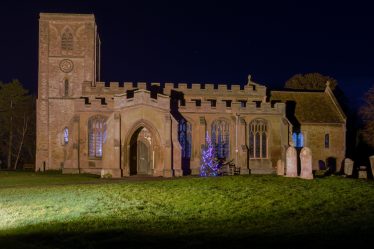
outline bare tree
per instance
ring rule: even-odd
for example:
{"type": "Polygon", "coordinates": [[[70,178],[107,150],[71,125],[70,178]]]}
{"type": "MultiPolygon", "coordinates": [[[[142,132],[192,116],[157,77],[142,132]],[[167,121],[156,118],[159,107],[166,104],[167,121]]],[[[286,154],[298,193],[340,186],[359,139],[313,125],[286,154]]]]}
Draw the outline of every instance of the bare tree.
{"type": "Polygon", "coordinates": [[[20,127],[21,129],[19,133],[20,135],[20,139],[17,152],[16,155],[14,164],[13,169],[16,169],[18,164],[21,152],[23,148],[24,143],[26,135],[27,135],[28,127],[29,127],[30,117],[27,116],[26,113],[24,113],[23,118],[23,123],[21,127],[20,127]]]}
{"type": "Polygon", "coordinates": [[[361,133],[364,140],[368,145],[374,148],[374,87],[373,85],[365,95],[364,98],[364,104],[360,109],[359,113],[362,117],[364,126],[362,131],[361,133]]]}
{"type": "Polygon", "coordinates": [[[7,168],[11,169],[16,167],[19,161],[26,136],[30,121],[34,111],[33,97],[28,94],[28,90],[25,89],[18,80],[14,80],[9,83],[0,83],[0,111],[2,112],[0,116],[0,138],[2,142],[0,146],[1,151],[0,152],[2,157],[7,159],[7,168]],[[22,137],[23,130],[22,126],[25,126],[23,120],[28,120],[25,132],[25,133],[22,137]],[[16,160],[14,164],[12,163],[15,158],[16,160]]]}

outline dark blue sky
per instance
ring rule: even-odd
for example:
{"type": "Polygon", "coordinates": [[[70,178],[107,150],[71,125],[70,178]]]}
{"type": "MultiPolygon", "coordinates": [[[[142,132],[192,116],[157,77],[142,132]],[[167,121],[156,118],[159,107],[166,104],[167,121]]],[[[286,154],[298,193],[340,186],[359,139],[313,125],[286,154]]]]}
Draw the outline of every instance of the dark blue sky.
{"type": "Polygon", "coordinates": [[[245,83],[250,73],[254,80],[271,88],[280,88],[288,78],[297,73],[319,72],[337,79],[341,88],[356,106],[359,100],[374,82],[374,13],[372,7],[355,1],[348,4],[329,4],[312,1],[289,2],[285,1],[212,1],[121,1],[80,1],[76,0],[54,1],[33,1],[1,1],[0,6],[0,80],[5,82],[17,77],[28,88],[34,91],[37,84],[38,16],[39,12],[95,13],[102,42],[102,81],[141,81],[158,82],[245,83]]]}

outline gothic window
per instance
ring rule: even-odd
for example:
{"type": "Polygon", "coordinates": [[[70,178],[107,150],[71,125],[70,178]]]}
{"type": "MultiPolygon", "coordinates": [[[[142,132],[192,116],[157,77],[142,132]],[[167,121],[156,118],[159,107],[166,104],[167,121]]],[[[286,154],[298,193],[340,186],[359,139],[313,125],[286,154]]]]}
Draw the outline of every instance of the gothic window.
{"type": "Polygon", "coordinates": [[[329,148],[330,146],[330,139],[329,134],[325,134],[325,148],[329,148]]]}
{"type": "Polygon", "coordinates": [[[68,96],[69,94],[69,81],[70,80],[66,79],[64,81],[64,96],[68,96]]]}
{"type": "Polygon", "coordinates": [[[300,148],[304,147],[304,138],[302,133],[300,132],[294,132],[292,136],[292,138],[294,145],[296,148],[300,148]]]}
{"type": "Polygon", "coordinates": [[[106,136],[106,128],[105,117],[98,115],[93,117],[92,116],[89,120],[88,125],[88,137],[89,157],[98,158],[102,158],[103,152],[103,143],[105,142],[106,136]]]}
{"type": "Polygon", "coordinates": [[[181,145],[182,149],[182,158],[191,158],[192,138],[192,129],[191,124],[183,119],[182,119],[179,124],[179,141],[181,145]]]}
{"type": "Polygon", "coordinates": [[[249,125],[249,154],[250,158],[254,159],[261,158],[267,158],[268,156],[268,126],[266,121],[262,119],[254,119],[249,125]]]}
{"type": "Polygon", "coordinates": [[[65,127],[63,132],[64,136],[64,145],[68,144],[69,138],[69,132],[67,127],[65,127]]]}
{"type": "Polygon", "coordinates": [[[215,145],[216,153],[217,153],[217,157],[222,159],[223,158],[228,159],[229,157],[229,151],[230,145],[229,141],[230,137],[229,132],[229,124],[227,121],[223,120],[217,120],[212,123],[211,137],[212,135],[212,144],[215,145]]]}
{"type": "Polygon", "coordinates": [[[67,30],[62,34],[61,41],[61,49],[64,50],[69,51],[73,50],[73,37],[72,33],[68,30],[67,30]]]}

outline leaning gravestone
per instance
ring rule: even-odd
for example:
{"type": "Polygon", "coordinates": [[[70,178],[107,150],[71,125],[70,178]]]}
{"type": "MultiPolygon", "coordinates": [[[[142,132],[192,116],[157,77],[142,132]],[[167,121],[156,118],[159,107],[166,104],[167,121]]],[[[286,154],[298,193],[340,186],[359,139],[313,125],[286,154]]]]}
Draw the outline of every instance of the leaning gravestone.
{"type": "Polygon", "coordinates": [[[283,176],[285,172],[284,167],[284,161],[280,159],[277,161],[277,174],[283,176]]]}
{"type": "Polygon", "coordinates": [[[310,148],[306,147],[305,147],[301,150],[300,154],[301,168],[301,172],[300,177],[304,179],[313,179],[312,166],[312,153],[310,148]]]}
{"type": "Polygon", "coordinates": [[[369,158],[371,166],[372,173],[374,176],[374,155],[370,156],[369,158]]]}
{"type": "Polygon", "coordinates": [[[289,177],[297,177],[297,153],[296,149],[292,146],[288,147],[288,148],[286,152],[286,176],[289,177]]]}
{"type": "Polygon", "coordinates": [[[346,158],[344,161],[344,171],[345,175],[350,176],[353,174],[353,170],[354,160],[353,162],[350,158],[346,158]]]}

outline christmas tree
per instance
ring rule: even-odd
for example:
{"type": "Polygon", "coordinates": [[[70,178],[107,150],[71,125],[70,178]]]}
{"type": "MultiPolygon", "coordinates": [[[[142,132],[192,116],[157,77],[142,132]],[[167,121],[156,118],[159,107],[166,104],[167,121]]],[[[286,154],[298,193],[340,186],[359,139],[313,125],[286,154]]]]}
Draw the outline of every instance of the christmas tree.
{"type": "Polygon", "coordinates": [[[213,144],[207,132],[206,139],[206,144],[204,147],[202,151],[202,157],[200,169],[200,175],[205,177],[206,176],[218,176],[219,172],[219,164],[216,158],[215,146],[213,144]]]}

